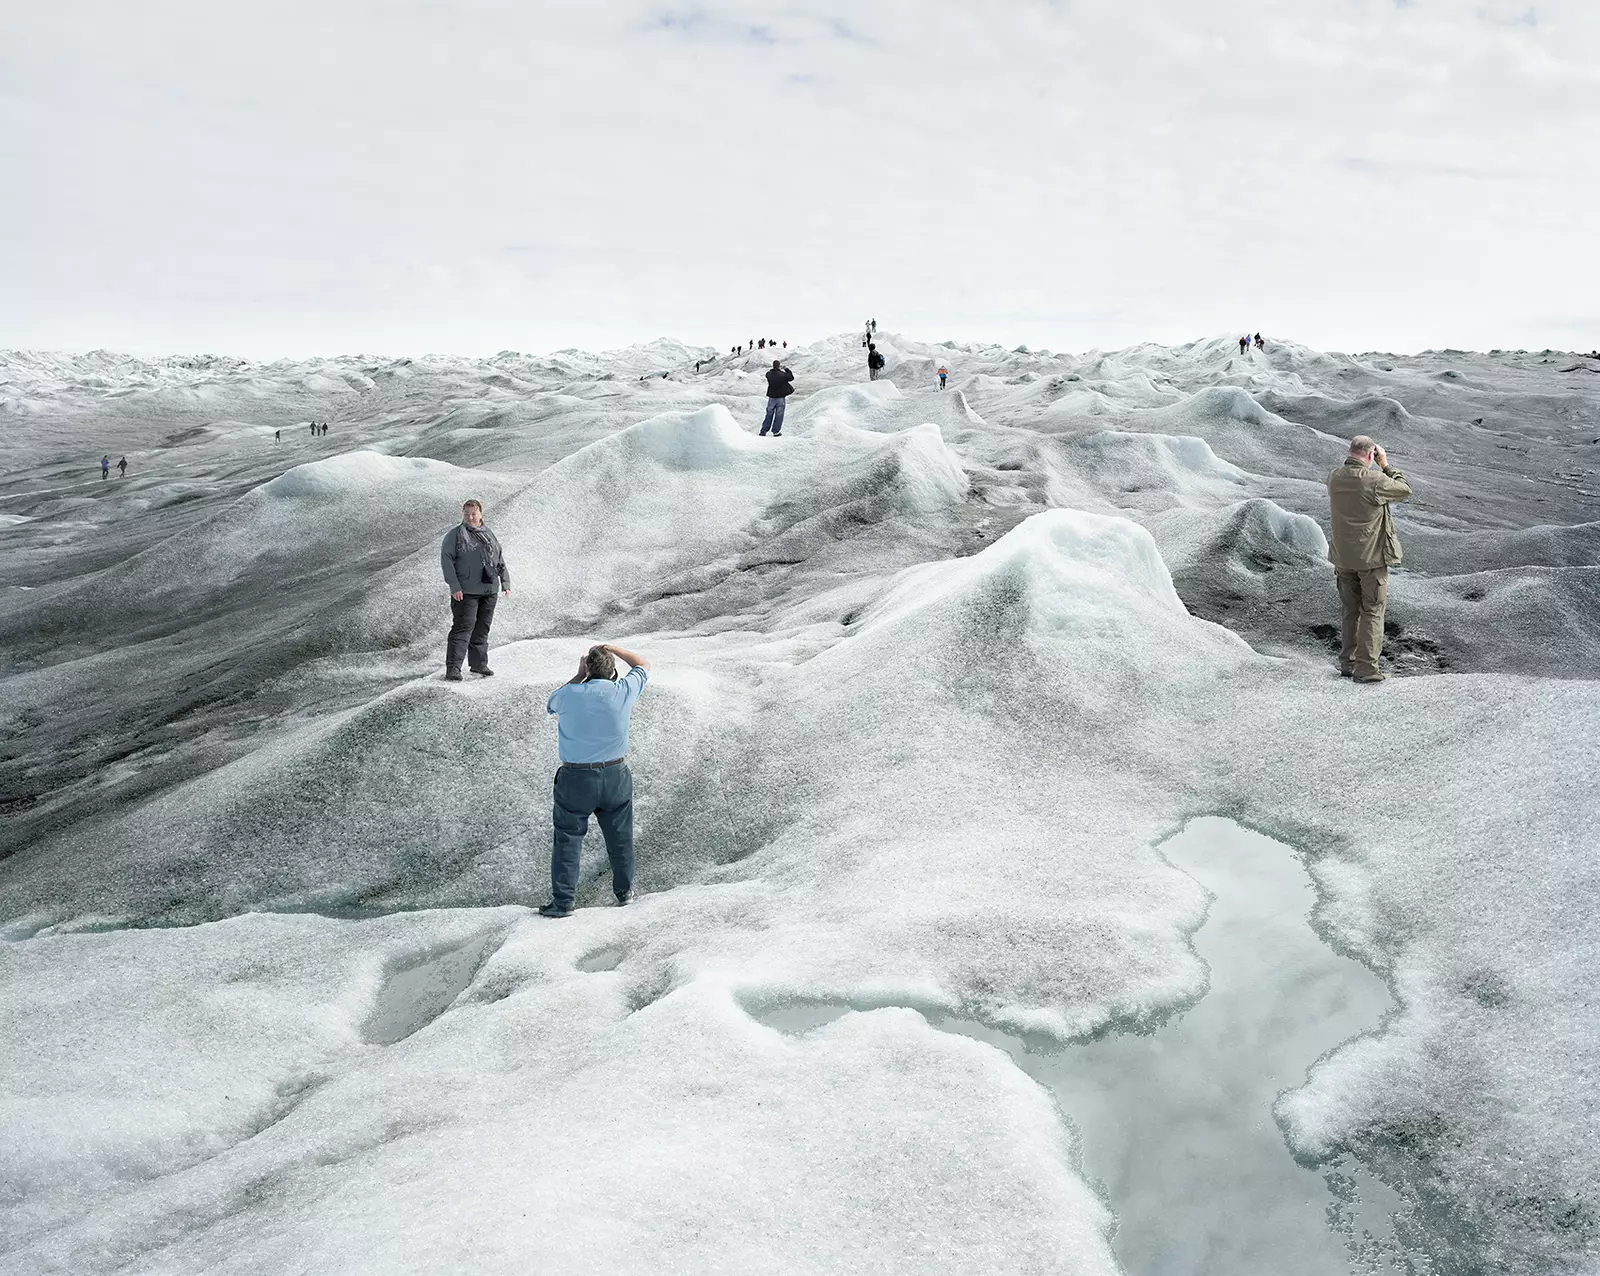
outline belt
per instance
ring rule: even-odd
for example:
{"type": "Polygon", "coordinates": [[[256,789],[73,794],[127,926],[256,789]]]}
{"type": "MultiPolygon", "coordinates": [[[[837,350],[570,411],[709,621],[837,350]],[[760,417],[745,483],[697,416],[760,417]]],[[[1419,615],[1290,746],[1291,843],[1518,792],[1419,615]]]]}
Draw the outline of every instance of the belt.
{"type": "Polygon", "coordinates": [[[625,759],[620,757],[609,761],[588,763],[562,762],[561,766],[565,768],[586,769],[604,769],[623,764],[625,759]]]}

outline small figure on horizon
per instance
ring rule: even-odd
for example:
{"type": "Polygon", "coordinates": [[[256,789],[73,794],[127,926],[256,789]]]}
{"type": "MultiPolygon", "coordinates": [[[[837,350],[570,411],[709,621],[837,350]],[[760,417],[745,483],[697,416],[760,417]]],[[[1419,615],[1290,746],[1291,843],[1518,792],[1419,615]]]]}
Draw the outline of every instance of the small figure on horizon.
{"type": "Polygon", "coordinates": [[[766,372],[768,391],[767,407],[759,435],[765,437],[770,430],[773,437],[780,437],[785,411],[785,400],[792,392],[793,372],[782,367],[781,360],[775,359],[772,368],[766,372]]]}
{"type": "Polygon", "coordinates": [[[1265,347],[1264,341],[1260,333],[1258,331],[1254,336],[1254,347],[1264,351],[1265,347]]]}
{"type": "Polygon", "coordinates": [[[939,388],[941,391],[945,388],[948,371],[946,366],[941,363],[937,373],[939,380],[939,388]]]}
{"type": "Polygon", "coordinates": [[[464,503],[461,523],[445,534],[441,544],[441,563],[444,579],[450,592],[453,623],[447,639],[445,680],[462,681],[461,668],[464,656],[472,673],[485,677],[494,676],[488,664],[488,640],[497,601],[496,586],[504,596],[511,592],[511,579],[498,539],[483,523],[481,502],[473,498],[464,503]]]}
{"type": "Polygon", "coordinates": [[[869,330],[875,337],[876,329],[876,318],[869,320],[869,330]]]}
{"type": "Polygon", "coordinates": [[[102,480],[108,479],[110,466],[109,455],[103,455],[101,462],[102,480]]]}
{"type": "Polygon", "coordinates": [[[626,907],[633,899],[634,852],[631,772],[626,760],[632,709],[648,682],[648,660],[615,644],[597,644],[579,659],[576,676],[554,691],[547,700],[547,714],[557,717],[559,767],[555,774],[552,813],[551,900],[538,910],[546,918],[567,918],[573,913],[578,884],[581,848],[592,814],[599,824],[610,864],[612,889],[617,905],[626,907]],[[617,678],[618,659],[631,666],[625,677],[617,678]]]}
{"type": "Polygon", "coordinates": [[[1413,494],[1402,472],[1388,464],[1384,450],[1366,435],[1352,437],[1346,461],[1327,478],[1331,517],[1329,556],[1335,567],[1342,612],[1340,674],[1361,683],[1377,683],[1386,679],[1379,666],[1383,637],[1389,568],[1403,561],[1390,504],[1408,499],[1413,494]]]}
{"type": "Polygon", "coordinates": [[[119,478],[125,478],[128,466],[125,455],[119,459],[118,465],[119,473],[119,478]]]}
{"type": "Polygon", "coordinates": [[[275,430],[275,442],[281,443],[281,428],[275,430]]]}
{"type": "Polygon", "coordinates": [[[1241,336],[1239,339],[1240,354],[1243,355],[1247,350],[1249,344],[1249,340],[1248,336],[1241,336]]]}
{"type": "Polygon", "coordinates": [[[758,350],[764,350],[766,346],[766,339],[759,339],[757,346],[758,350]]]}
{"type": "Polygon", "coordinates": [[[869,352],[868,360],[869,380],[877,381],[879,373],[885,364],[884,358],[873,343],[869,343],[868,348],[869,352]]]}
{"type": "Polygon", "coordinates": [[[782,343],[782,347],[785,351],[787,347],[787,342],[785,338],[782,343]]]}

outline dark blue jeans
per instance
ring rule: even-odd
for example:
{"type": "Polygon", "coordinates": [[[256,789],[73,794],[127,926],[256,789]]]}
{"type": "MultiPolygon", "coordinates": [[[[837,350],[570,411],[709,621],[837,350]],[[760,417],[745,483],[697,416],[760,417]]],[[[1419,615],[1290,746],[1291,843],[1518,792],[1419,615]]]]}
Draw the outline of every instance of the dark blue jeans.
{"type": "Polygon", "coordinates": [[[767,407],[760,433],[765,436],[770,430],[775,434],[781,433],[785,413],[786,397],[769,397],[767,401],[767,407]]]}
{"type": "Polygon", "coordinates": [[[625,763],[599,770],[563,766],[555,773],[553,815],[554,836],[551,866],[552,902],[565,907],[573,907],[578,882],[580,852],[591,814],[595,816],[605,841],[611,868],[613,892],[620,898],[632,889],[634,866],[631,771],[625,763]]]}

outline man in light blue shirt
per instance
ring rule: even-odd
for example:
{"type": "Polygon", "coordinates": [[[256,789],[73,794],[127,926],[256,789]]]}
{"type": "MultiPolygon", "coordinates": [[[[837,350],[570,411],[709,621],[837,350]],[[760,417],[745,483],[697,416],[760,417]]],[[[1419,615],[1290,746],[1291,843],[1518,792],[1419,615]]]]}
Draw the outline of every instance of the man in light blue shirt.
{"type": "Polygon", "coordinates": [[[593,646],[579,662],[576,676],[551,694],[546,711],[558,718],[558,751],[561,763],[555,775],[553,808],[552,899],[538,911],[545,917],[570,917],[575,903],[581,847],[591,814],[596,818],[605,841],[612,871],[612,886],[618,905],[631,903],[634,865],[631,773],[626,762],[631,712],[648,679],[648,660],[610,643],[593,646]],[[625,677],[618,678],[618,659],[631,666],[625,677]]]}

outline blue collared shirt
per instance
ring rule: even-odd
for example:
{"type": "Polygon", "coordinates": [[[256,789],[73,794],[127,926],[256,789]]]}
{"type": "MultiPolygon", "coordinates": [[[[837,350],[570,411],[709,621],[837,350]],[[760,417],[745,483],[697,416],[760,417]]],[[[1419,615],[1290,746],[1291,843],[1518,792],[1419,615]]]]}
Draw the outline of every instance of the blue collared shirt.
{"type": "Polygon", "coordinates": [[[636,666],[619,680],[593,679],[580,683],[569,683],[557,688],[547,701],[547,712],[558,717],[558,752],[562,763],[587,763],[609,761],[624,757],[628,748],[631,711],[649,677],[644,669],[636,666]]]}

